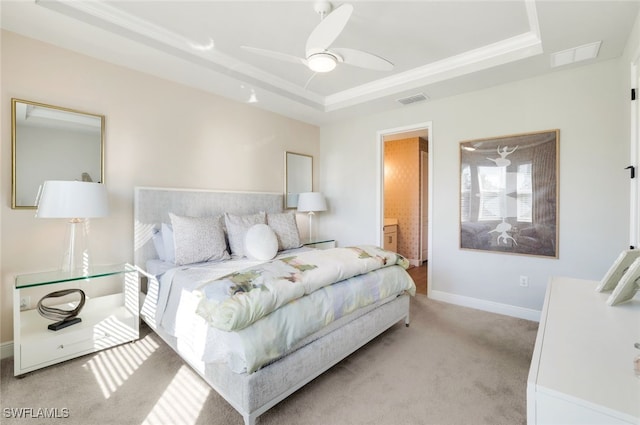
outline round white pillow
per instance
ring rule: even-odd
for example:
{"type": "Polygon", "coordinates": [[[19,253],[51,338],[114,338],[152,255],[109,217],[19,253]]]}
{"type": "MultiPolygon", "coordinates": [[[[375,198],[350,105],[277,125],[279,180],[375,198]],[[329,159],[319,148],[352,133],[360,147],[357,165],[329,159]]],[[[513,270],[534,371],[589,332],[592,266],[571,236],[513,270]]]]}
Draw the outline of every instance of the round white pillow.
{"type": "Polygon", "coordinates": [[[246,256],[252,259],[259,260],[268,260],[272,259],[276,256],[278,249],[278,241],[275,233],[267,224],[255,224],[247,230],[245,237],[245,246],[244,248],[246,256]]]}

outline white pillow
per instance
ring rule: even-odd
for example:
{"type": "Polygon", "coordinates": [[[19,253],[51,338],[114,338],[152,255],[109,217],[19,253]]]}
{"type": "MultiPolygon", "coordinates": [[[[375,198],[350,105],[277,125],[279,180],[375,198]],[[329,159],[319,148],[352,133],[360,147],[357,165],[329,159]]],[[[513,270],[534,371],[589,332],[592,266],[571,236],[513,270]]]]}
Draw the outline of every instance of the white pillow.
{"type": "Polygon", "coordinates": [[[173,230],[170,224],[162,223],[161,230],[164,247],[164,261],[171,263],[175,263],[175,251],[173,230]]]}
{"type": "Polygon", "coordinates": [[[152,236],[152,240],[157,253],[160,260],[165,261],[167,260],[165,250],[164,241],[162,235],[161,229],[154,228],[152,236]]]}
{"type": "Polygon", "coordinates": [[[245,253],[247,257],[257,260],[269,260],[274,258],[278,251],[278,241],[275,233],[267,224],[255,224],[246,231],[244,243],[245,253]]]}
{"type": "Polygon", "coordinates": [[[247,230],[252,226],[256,224],[266,224],[266,212],[259,212],[259,213],[244,215],[238,215],[227,213],[226,212],[224,217],[229,244],[229,247],[232,255],[241,257],[245,256],[244,241],[247,230]]]}

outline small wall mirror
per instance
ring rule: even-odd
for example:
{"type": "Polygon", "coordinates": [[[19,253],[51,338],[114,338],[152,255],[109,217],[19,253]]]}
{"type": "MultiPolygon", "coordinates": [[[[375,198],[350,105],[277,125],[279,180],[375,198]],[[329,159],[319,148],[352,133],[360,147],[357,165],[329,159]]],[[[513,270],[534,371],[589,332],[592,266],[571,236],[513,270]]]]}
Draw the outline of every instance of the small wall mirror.
{"type": "Polygon", "coordinates": [[[65,108],[17,99],[12,99],[12,209],[35,209],[40,188],[45,180],[70,180],[104,182],[104,116],[65,108]]]}
{"type": "Polygon", "coordinates": [[[312,183],[313,177],[313,156],[289,152],[285,152],[285,208],[297,208],[298,194],[313,191],[312,183]]]}

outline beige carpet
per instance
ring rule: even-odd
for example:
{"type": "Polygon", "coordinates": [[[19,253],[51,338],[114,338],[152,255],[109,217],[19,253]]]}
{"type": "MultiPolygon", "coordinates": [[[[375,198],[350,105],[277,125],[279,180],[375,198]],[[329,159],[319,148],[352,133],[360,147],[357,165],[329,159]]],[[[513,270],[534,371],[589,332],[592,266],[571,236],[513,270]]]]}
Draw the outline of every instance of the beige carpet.
{"type": "MultiPolygon", "coordinates": [[[[442,424],[472,424],[509,425],[526,423],[526,380],[538,323],[483,312],[429,300],[418,294],[411,303],[412,324],[408,329],[401,322],[259,418],[261,425],[316,424],[328,425],[355,424],[442,424]]],[[[13,359],[2,360],[0,390],[2,411],[1,424],[51,424],[80,425],[103,424],[208,424],[243,424],[241,416],[192,372],[170,348],[144,326],[144,336],[138,341],[31,373],[22,379],[13,378],[13,359]],[[12,419],[18,412],[32,416],[47,415],[55,418],[12,419]]]]}

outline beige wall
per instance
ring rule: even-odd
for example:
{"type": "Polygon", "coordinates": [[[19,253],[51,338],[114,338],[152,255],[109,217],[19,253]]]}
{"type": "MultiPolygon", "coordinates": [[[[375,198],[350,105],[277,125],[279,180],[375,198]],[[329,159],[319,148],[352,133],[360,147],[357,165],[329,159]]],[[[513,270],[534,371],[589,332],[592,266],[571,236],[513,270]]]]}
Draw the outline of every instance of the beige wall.
{"type": "MultiPolygon", "coordinates": [[[[109,191],[111,215],[107,218],[91,222],[91,242],[96,263],[106,264],[132,261],[132,202],[134,186],[192,187],[213,189],[282,192],[284,177],[284,152],[288,150],[313,155],[315,164],[319,162],[319,128],[253,107],[81,55],[11,33],[3,31],[1,37],[1,147],[0,151],[2,204],[0,212],[1,315],[0,342],[12,341],[12,287],[14,274],[54,269],[58,266],[64,240],[65,222],[58,220],[34,219],[34,210],[11,210],[11,150],[10,99],[14,97],[106,115],[105,180],[109,191]]],[[[318,187],[316,174],[314,187],[318,187]]]]}

